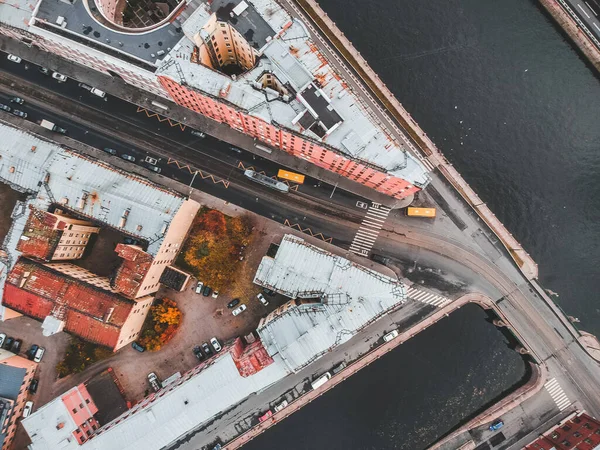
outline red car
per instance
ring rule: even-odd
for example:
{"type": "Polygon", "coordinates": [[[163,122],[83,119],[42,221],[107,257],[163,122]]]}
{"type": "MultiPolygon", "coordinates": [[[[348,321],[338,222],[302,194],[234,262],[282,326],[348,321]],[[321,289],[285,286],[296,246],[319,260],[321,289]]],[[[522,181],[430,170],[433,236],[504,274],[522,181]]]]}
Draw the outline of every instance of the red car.
{"type": "Polygon", "coordinates": [[[263,416],[259,417],[259,422],[262,422],[270,418],[273,414],[269,409],[263,416]]]}

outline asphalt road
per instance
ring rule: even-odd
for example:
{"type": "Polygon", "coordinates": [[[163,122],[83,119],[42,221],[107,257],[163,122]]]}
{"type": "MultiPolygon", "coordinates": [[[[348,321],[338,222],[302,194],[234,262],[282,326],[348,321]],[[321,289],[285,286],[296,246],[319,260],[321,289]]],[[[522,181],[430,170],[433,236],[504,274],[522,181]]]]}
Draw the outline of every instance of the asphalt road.
{"type": "MultiPolygon", "coordinates": [[[[434,267],[440,262],[471,271],[483,279],[483,292],[495,300],[516,328],[539,362],[547,366],[551,376],[556,378],[569,398],[594,415],[600,415],[600,396],[597,388],[600,383],[600,367],[580,347],[568,327],[516,268],[513,262],[464,202],[441,179],[434,177],[433,185],[443,200],[442,207],[462,222],[460,227],[448,216],[429,224],[407,220],[399,215],[390,215],[375,250],[382,255],[400,257],[408,253],[434,267]]],[[[117,118],[109,105],[118,103],[112,96],[106,102],[93,98],[91,104],[74,83],[61,85],[49,84],[52,80],[39,81],[32,72],[18,73],[22,68],[8,67],[19,77],[34,81],[78,101],[67,104],[59,97],[54,96],[54,103],[60,102],[60,109],[54,108],[57,123],[66,125],[72,137],[84,140],[92,137],[95,147],[109,141],[119,152],[132,151],[141,158],[151,148],[153,154],[164,157],[160,165],[164,174],[187,184],[190,174],[173,169],[163,160],[172,154],[180,160],[189,160],[198,167],[205,165],[214,173],[232,182],[226,190],[222,184],[194,179],[194,187],[280,222],[282,218],[301,220],[334,238],[334,243],[346,247],[351,240],[364,213],[353,204],[356,198],[348,195],[340,202],[328,199],[328,191],[313,186],[314,191],[299,191],[286,196],[252,184],[241,175],[232,160],[218,142],[213,144],[217,150],[211,150],[210,140],[194,141],[191,146],[176,139],[174,130],[160,124],[149,133],[149,119],[121,104],[124,115],[117,118]],[[214,151],[219,154],[208,160],[214,151]]],[[[22,109],[30,113],[32,119],[53,109],[52,98],[39,89],[30,93],[32,97],[22,109]]],[[[364,333],[375,333],[380,325],[375,324],[364,333]]]]}
{"type": "MultiPolygon", "coordinates": [[[[600,0],[564,0],[584,24],[589,31],[593,34],[597,41],[600,41],[600,0]]],[[[596,44],[599,50],[600,50],[600,46],[596,44]]]]}

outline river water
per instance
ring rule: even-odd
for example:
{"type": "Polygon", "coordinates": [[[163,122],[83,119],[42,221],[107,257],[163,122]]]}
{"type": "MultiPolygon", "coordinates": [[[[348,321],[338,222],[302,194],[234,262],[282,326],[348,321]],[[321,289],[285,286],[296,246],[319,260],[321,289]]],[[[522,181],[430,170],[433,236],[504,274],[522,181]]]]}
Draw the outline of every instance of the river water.
{"type": "Polygon", "coordinates": [[[244,446],[244,450],[284,448],[288,450],[322,449],[335,450],[401,450],[417,450],[425,448],[470,415],[521,381],[526,374],[526,367],[521,356],[509,348],[503,334],[486,320],[486,312],[472,304],[462,308],[351,377],[310,404],[244,446]]]}
{"type": "MultiPolygon", "coordinates": [[[[581,318],[581,328],[600,335],[600,151],[600,78],[535,0],[320,0],[321,4],[436,144],[540,265],[540,280],[545,287],[559,294],[557,301],[568,314],[581,318]]],[[[501,334],[483,320],[484,313],[475,307],[466,307],[410,341],[248,444],[245,449],[274,448],[299,449],[421,449],[451,429],[460,421],[521,379],[525,370],[522,360],[505,346],[501,334]]]]}

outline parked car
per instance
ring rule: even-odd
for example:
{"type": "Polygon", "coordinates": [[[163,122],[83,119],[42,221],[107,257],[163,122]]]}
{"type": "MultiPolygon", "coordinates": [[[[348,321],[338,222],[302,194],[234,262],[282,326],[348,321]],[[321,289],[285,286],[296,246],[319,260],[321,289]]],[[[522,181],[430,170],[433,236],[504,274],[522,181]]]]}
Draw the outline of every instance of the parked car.
{"type": "Polygon", "coordinates": [[[27,113],[19,110],[14,109],[12,112],[15,115],[24,119],[26,119],[28,115],[27,113]]]}
{"type": "Polygon", "coordinates": [[[262,293],[258,293],[260,294],[257,294],[257,297],[260,302],[261,303],[265,306],[268,306],[269,304],[269,303],[265,298],[262,293]]]}
{"type": "Polygon", "coordinates": [[[240,314],[246,310],[247,308],[245,304],[243,304],[239,306],[239,307],[232,311],[233,316],[236,316],[240,314]]]}
{"type": "Polygon", "coordinates": [[[289,405],[287,400],[283,400],[282,402],[274,407],[275,412],[278,412],[282,410],[289,405]]]}
{"type": "Polygon", "coordinates": [[[14,97],[10,100],[12,103],[16,103],[22,105],[24,103],[24,99],[23,99],[19,97],[14,97]]]}
{"type": "Polygon", "coordinates": [[[504,425],[503,421],[499,419],[497,419],[489,426],[489,430],[492,431],[496,431],[503,427],[504,425]]]}
{"type": "Polygon", "coordinates": [[[31,382],[29,386],[29,391],[33,394],[35,394],[36,393],[38,388],[39,380],[34,378],[31,382]]]}
{"type": "Polygon", "coordinates": [[[207,285],[206,287],[205,285],[203,292],[203,296],[207,297],[211,295],[212,289],[207,285]]]}
{"type": "Polygon", "coordinates": [[[271,297],[276,295],[276,292],[272,290],[268,289],[264,289],[264,293],[271,297]]]}
{"type": "Polygon", "coordinates": [[[385,342],[389,342],[397,337],[399,334],[397,330],[393,330],[385,335],[383,338],[383,339],[385,342]]]}
{"type": "Polygon", "coordinates": [[[204,286],[202,281],[198,281],[195,291],[197,294],[201,294],[203,290],[203,286],[204,286]]]}
{"type": "Polygon", "coordinates": [[[105,92],[101,90],[96,88],[92,88],[90,91],[92,94],[102,98],[104,98],[106,97],[106,93],[105,92]]]}
{"type": "Polygon", "coordinates": [[[56,126],[53,131],[64,135],[67,135],[67,130],[64,128],[57,126],[56,126]]]}
{"type": "Polygon", "coordinates": [[[50,75],[50,70],[44,67],[40,67],[39,70],[39,72],[45,75],[50,75]]]}
{"type": "Polygon", "coordinates": [[[0,110],[6,111],[7,112],[11,112],[12,110],[12,108],[10,106],[2,104],[0,104],[0,110]]]}
{"type": "Polygon", "coordinates": [[[218,353],[222,348],[221,344],[219,342],[216,338],[217,337],[213,337],[210,339],[210,343],[215,351],[216,352],[218,353]]]}
{"type": "Polygon", "coordinates": [[[7,57],[8,60],[17,63],[21,63],[22,59],[19,57],[15,55],[9,54],[7,57]]]}
{"type": "Polygon", "coordinates": [[[11,346],[10,351],[13,353],[18,354],[20,350],[22,343],[23,342],[19,339],[15,339],[11,346]]]}
{"type": "Polygon", "coordinates": [[[151,165],[147,165],[147,168],[152,171],[156,173],[160,174],[162,170],[161,169],[161,168],[151,165]]]}
{"type": "Polygon", "coordinates": [[[200,346],[196,346],[195,348],[194,346],[193,352],[196,357],[200,361],[204,360],[204,354],[203,354],[200,346]]]}
{"type": "Polygon", "coordinates": [[[61,74],[57,72],[55,72],[52,74],[52,78],[53,78],[62,83],[62,82],[66,82],[68,78],[64,75],[61,74]]]}
{"type": "Polygon", "coordinates": [[[135,162],[136,160],[136,158],[132,156],[126,154],[122,154],[121,157],[123,159],[131,162],[135,162]]]}
{"type": "Polygon", "coordinates": [[[34,358],[34,362],[38,363],[41,362],[42,359],[44,354],[45,354],[45,348],[43,347],[39,347],[36,352],[34,358]]]}
{"type": "Polygon", "coordinates": [[[161,389],[161,385],[156,374],[152,372],[147,376],[150,384],[152,388],[155,392],[157,392],[161,389]]]}
{"type": "Polygon", "coordinates": [[[269,410],[263,415],[259,417],[259,422],[262,422],[270,418],[273,414],[271,410],[269,410]]]}
{"type": "Polygon", "coordinates": [[[140,240],[134,239],[130,237],[125,237],[123,241],[125,244],[132,245],[141,246],[142,244],[140,240]]]}
{"type": "Polygon", "coordinates": [[[240,299],[239,298],[235,298],[227,304],[227,307],[231,309],[238,305],[240,303],[240,299]]]}
{"type": "Polygon", "coordinates": [[[213,353],[212,349],[209,346],[206,342],[202,344],[202,349],[207,357],[211,356],[213,353]]]}
{"type": "Polygon", "coordinates": [[[2,348],[7,337],[8,336],[4,333],[0,333],[0,348],[2,348]]]}
{"type": "Polygon", "coordinates": [[[145,350],[145,348],[136,342],[132,342],[131,346],[132,346],[133,349],[139,352],[144,352],[145,350]]]}
{"type": "Polygon", "coordinates": [[[218,298],[219,294],[219,292],[215,290],[214,292],[213,290],[212,297],[213,298],[215,299],[218,298]]]}
{"type": "Polygon", "coordinates": [[[25,418],[29,416],[32,412],[34,403],[31,401],[27,401],[24,408],[22,415],[23,418],[25,418]]]}
{"type": "Polygon", "coordinates": [[[193,130],[192,129],[191,134],[198,137],[204,138],[206,137],[205,133],[195,130],[193,130]]]}
{"type": "Polygon", "coordinates": [[[117,155],[117,151],[116,150],[111,148],[105,147],[103,150],[107,153],[111,154],[112,155],[117,155]]]}
{"type": "Polygon", "coordinates": [[[33,360],[35,356],[37,351],[38,351],[39,347],[38,345],[33,344],[30,348],[26,353],[27,356],[29,360],[33,360]]]}
{"type": "Polygon", "coordinates": [[[12,337],[7,337],[4,343],[4,348],[8,350],[10,350],[11,347],[14,342],[14,338],[12,337]]]}

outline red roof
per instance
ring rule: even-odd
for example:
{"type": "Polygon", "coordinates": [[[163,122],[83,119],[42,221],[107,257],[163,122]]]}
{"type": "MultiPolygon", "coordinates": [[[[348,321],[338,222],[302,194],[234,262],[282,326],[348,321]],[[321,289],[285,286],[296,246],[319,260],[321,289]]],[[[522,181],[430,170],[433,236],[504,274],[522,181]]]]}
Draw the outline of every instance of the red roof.
{"type": "Polygon", "coordinates": [[[550,429],[537,439],[525,447],[526,450],[570,450],[576,448],[579,450],[592,450],[596,448],[600,445],[600,422],[584,413],[580,413],[575,416],[550,429]]]}
{"type": "Polygon", "coordinates": [[[51,313],[57,301],[64,303],[66,310],[65,319],[65,330],[93,342],[113,348],[117,343],[121,328],[135,303],[118,294],[103,290],[54,270],[41,264],[25,258],[21,258],[8,276],[4,291],[3,304],[8,307],[31,317],[42,320],[51,313]]]}
{"type": "Polygon", "coordinates": [[[43,260],[49,261],[54,253],[59,241],[66,223],[60,220],[55,216],[47,212],[32,209],[24,229],[22,237],[17,244],[17,250],[21,251],[23,255],[37,258],[43,260]]]}
{"type": "Polygon", "coordinates": [[[144,251],[139,247],[131,245],[122,244],[118,244],[115,249],[117,253],[123,260],[117,272],[113,285],[118,291],[131,298],[135,298],[138,292],[139,288],[152,264],[153,260],[152,256],[144,251]]]}
{"type": "Polygon", "coordinates": [[[248,345],[245,345],[241,338],[237,338],[230,349],[230,353],[235,364],[241,376],[246,377],[255,374],[275,361],[269,356],[260,339],[248,345]]]}

